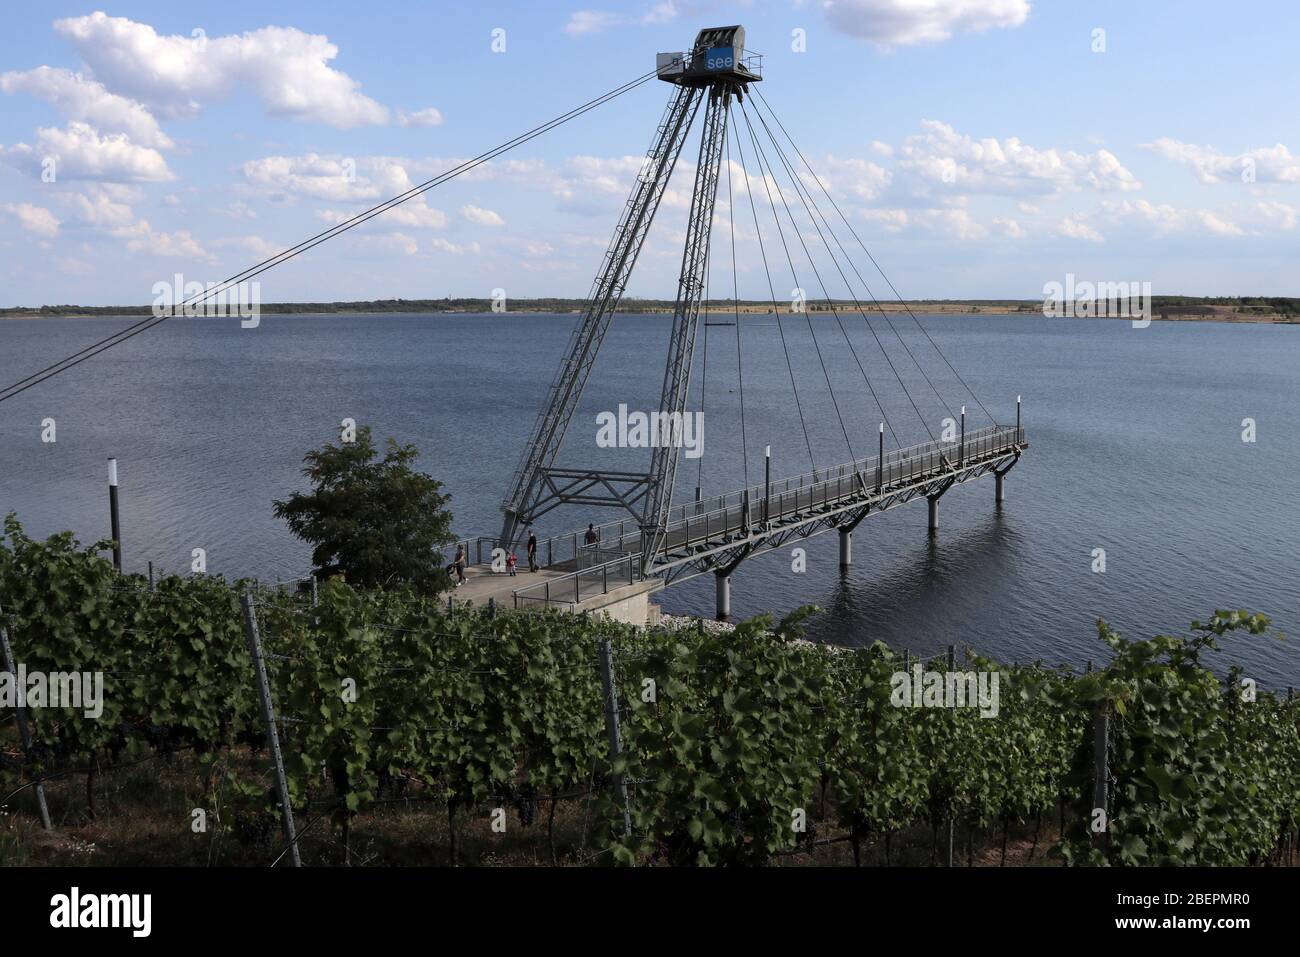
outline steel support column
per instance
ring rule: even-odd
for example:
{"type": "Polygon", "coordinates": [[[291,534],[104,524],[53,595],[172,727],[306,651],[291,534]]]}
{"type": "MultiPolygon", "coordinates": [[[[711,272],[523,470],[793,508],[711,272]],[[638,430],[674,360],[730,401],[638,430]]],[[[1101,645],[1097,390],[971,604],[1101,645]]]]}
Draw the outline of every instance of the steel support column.
{"type": "MultiPolygon", "coordinates": [[[[568,348],[550,388],[549,397],[535,423],[502,508],[504,518],[500,540],[503,545],[512,543],[520,532],[539,513],[564,501],[566,497],[547,489],[547,472],[553,465],[612,319],[704,94],[699,87],[678,86],[674,92],[605,255],[603,266],[593,285],[586,310],[572,333],[568,348]],[[547,497],[557,500],[547,504],[547,497]]],[[[612,498],[608,505],[624,505],[612,498]]]]}

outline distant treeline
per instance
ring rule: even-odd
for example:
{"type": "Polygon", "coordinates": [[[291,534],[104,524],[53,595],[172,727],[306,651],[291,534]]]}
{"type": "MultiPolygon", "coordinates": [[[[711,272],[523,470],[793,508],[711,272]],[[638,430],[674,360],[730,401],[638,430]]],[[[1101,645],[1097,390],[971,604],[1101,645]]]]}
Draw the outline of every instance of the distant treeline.
{"type": "MultiPolygon", "coordinates": [[[[493,300],[485,298],[443,298],[439,299],[389,299],[336,302],[269,303],[260,305],[262,314],[399,313],[483,313],[492,311],[493,300]]],[[[1300,298],[1280,297],[1222,297],[1152,296],[1153,312],[1186,315],[1212,315],[1227,310],[1244,315],[1300,316],[1300,298]]],[[[152,305],[124,306],[86,306],[66,305],[26,306],[0,308],[0,318],[22,318],[84,316],[144,316],[152,314],[152,305]]],[[[944,306],[947,312],[956,307],[969,307],[974,311],[985,309],[1020,312],[1035,312],[1042,308],[1041,299],[930,299],[905,301],[908,307],[944,306]]],[[[559,298],[521,298],[507,300],[507,311],[530,313],[561,313],[582,311],[588,303],[585,299],[559,298]]],[[[625,313],[653,313],[672,312],[675,304],[673,300],[623,297],[618,310],[625,313]]],[[[709,299],[705,304],[707,309],[715,310],[737,306],[750,309],[770,307],[770,300],[709,299]]],[[[810,300],[806,306],[813,311],[823,311],[830,305],[851,309],[857,308],[851,300],[810,300]]],[[[881,304],[888,309],[900,309],[900,303],[886,301],[881,304]]]]}

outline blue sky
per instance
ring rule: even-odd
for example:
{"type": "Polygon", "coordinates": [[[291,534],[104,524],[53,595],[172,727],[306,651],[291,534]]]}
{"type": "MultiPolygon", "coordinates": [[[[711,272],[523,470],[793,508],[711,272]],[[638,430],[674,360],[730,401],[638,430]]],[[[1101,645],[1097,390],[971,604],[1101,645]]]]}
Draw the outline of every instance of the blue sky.
{"type": "MultiPolygon", "coordinates": [[[[854,0],[737,3],[639,2],[273,4],[121,2],[109,9],[57,2],[6,5],[0,56],[0,305],[145,303],[160,279],[216,280],[652,68],[655,52],[685,49],[701,26],[743,22],[750,50],[764,54],[762,91],[905,297],[1039,297],[1047,281],[1151,281],[1153,293],[1300,295],[1300,130],[1295,119],[1300,67],[1294,52],[1300,9],[1288,2],[1048,2],[1044,0],[854,0]],[[505,51],[492,50],[497,29],[504,30],[505,51]]],[[[261,277],[263,301],[393,297],[585,295],[670,89],[653,82],[490,165],[261,277]]],[[[673,295],[691,166],[679,169],[628,291],[632,295],[673,295]]],[[[740,295],[757,299],[767,293],[747,204],[736,202],[740,295]]],[[[778,292],[813,280],[775,273],[778,292]]],[[[716,261],[712,292],[728,293],[716,261]]]]}

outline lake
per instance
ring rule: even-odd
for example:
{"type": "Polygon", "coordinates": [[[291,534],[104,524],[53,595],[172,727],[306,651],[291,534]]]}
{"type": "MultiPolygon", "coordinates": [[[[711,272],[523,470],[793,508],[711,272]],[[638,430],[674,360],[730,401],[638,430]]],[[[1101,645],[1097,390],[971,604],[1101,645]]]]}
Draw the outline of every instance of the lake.
{"type": "MultiPolygon", "coordinates": [[[[997,510],[991,478],[955,488],[940,501],[940,531],[931,539],[922,503],[870,517],[854,533],[854,567],[841,577],[833,534],[807,541],[807,571],[792,572],[791,546],[745,561],[732,578],[732,609],[737,617],[814,603],[825,610],[809,630],[813,638],[851,644],[880,640],[928,656],[955,642],[1007,661],[1081,664],[1106,657],[1094,629],[1098,616],[1132,637],[1179,630],[1221,606],[1262,611],[1288,636],[1300,635],[1300,523],[1293,498],[1300,473],[1300,326],[1172,322],[1135,330],[1128,321],[948,314],[919,319],[995,419],[1013,423],[1019,393],[1031,448],[1007,477],[1007,503],[997,510]],[[1255,441],[1242,441],[1245,419],[1254,420],[1255,441]],[[1105,572],[1094,571],[1094,550],[1105,550],[1105,572]]],[[[213,573],[290,578],[310,571],[309,553],[271,513],[271,502],[303,487],[302,453],[336,438],[346,417],[421,448],[420,467],[446,484],[459,535],[497,534],[501,500],[577,316],[496,315],[264,316],[256,330],[218,319],[174,319],[0,405],[0,511],[14,510],[34,536],[71,528],[86,543],[108,535],[106,458],[118,457],[127,570],[187,571],[191,548],[204,547],[213,573]],[[46,417],[57,421],[57,442],[41,442],[46,417]]],[[[728,316],[712,315],[697,344],[692,409],[704,376],[703,457],[680,464],[676,501],[741,487],[762,480],[764,447],[771,445],[776,477],[874,454],[880,412],[866,385],[874,386],[899,445],[922,441],[965,403],[971,430],[990,423],[911,319],[873,320],[892,368],[859,316],[842,313],[843,331],[831,316],[740,316],[740,350],[728,316]],[[738,363],[744,379],[744,442],[741,435],[738,363]]],[[[627,314],[616,318],[558,463],[644,469],[645,450],[596,448],[596,414],[619,406],[651,411],[658,403],[671,318],[627,314]]],[[[19,379],[132,322],[124,319],[0,320],[0,385],[19,379]]],[[[1265,687],[1300,685],[1300,656],[1291,640],[1234,638],[1221,658],[1242,663],[1265,687]]],[[[712,575],[661,592],[668,612],[712,615],[712,575]]],[[[548,514],[538,526],[539,538],[620,516],[606,510],[548,514]]]]}

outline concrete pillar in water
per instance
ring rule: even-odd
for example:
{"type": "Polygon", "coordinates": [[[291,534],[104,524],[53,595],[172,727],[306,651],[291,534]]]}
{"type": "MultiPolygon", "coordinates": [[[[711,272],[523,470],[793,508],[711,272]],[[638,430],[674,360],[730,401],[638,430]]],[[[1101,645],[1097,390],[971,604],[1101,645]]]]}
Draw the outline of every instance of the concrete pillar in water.
{"type": "Polygon", "coordinates": [[[852,563],[852,531],[845,529],[839,529],[839,545],[840,565],[841,569],[846,569],[850,567],[852,563]]]}
{"type": "Polygon", "coordinates": [[[715,571],[716,587],[716,607],[717,611],[716,618],[720,621],[728,621],[730,614],[730,575],[715,571]]]}
{"type": "Polygon", "coordinates": [[[938,506],[939,496],[927,496],[928,508],[928,529],[935,532],[938,528],[938,506]]]}
{"type": "Polygon", "coordinates": [[[1005,501],[1004,486],[1004,481],[1005,473],[995,473],[995,502],[1000,505],[1005,501]]]}

